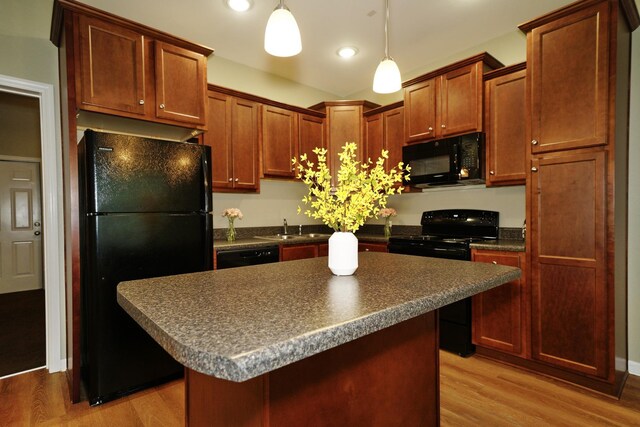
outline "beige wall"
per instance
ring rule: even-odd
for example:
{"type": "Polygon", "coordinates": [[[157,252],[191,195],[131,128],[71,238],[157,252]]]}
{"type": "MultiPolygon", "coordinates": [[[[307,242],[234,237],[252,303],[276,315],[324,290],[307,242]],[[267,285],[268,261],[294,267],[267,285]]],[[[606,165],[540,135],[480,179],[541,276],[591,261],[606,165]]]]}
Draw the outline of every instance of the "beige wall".
{"type": "Polygon", "coordinates": [[[338,99],[337,95],[300,84],[296,82],[240,64],[218,57],[214,54],[209,57],[207,66],[208,82],[214,84],[267,98],[277,101],[303,107],[307,107],[323,101],[338,99]]]}
{"type": "Polygon", "coordinates": [[[0,74],[54,85],[57,89],[58,85],[58,72],[57,49],[49,40],[33,38],[9,36],[1,34],[2,30],[0,27],[0,74]]]}
{"type": "Polygon", "coordinates": [[[40,117],[39,102],[37,98],[14,94],[0,91],[0,155],[36,158],[41,158],[40,135],[40,117]]]}

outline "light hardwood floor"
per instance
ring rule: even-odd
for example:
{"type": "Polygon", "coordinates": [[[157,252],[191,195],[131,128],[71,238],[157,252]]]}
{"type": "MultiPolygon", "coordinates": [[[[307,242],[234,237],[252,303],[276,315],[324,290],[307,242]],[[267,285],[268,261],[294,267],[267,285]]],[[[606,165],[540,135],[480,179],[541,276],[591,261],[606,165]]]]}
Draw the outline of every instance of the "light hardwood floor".
{"type": "MultiPolygon", "coordinates": [[[[640,426],[640,377],[630,377],[620,402],[585,390],[478,357],[464,359],[441,351],[441,426],[640,426]]],[[[182,426],[184,421],[184,393],[182,381],[176,381],[92,408],[85,402],[73,405],[68,402],[68,393],[64,373],[49,375],[41,370],[0,380],[0,426],[29,426],[34,425],[57,426],[182,426]]]]}

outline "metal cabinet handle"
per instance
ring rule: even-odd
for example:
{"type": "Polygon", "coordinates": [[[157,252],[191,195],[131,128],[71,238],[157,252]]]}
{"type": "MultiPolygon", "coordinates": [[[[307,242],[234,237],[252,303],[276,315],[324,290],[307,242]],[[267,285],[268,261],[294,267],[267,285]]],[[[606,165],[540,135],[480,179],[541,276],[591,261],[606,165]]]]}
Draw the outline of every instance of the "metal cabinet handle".
{"type": "Polygon", "coordinates": [[[36,231],[35,230],[34,235],[38,236],[42,233],[40,231],[36,231]]]}
{"type": "Polygon", "coordinates": [[[446,128],[446,126],[447,125],[443,124],[442,123],[441,128],[445,129],[443,128],[446,128]]]}
{"type": "Polygon", "coordinates": [[[233,181],[233,178],[229,178],[228,181],[231,182],[233,181]]]}
{"type": "Polygon", "coordinates": [[[537,145],[538,143],[538,141],[534,139],[531,141],[532,146],[533,145],[537,145]]]}
{"type": "Polygon", "coordinates": [[[145,101],[142,99],[140,99],[139,102],[140,105],[144,105],[145,101]]]}
{"type": "Polygon", "coordinates": [[[428,131],[425,133],[430,134],[433,130],[433,129],[430,125],[428,128],[428,131]]]}
{"type": "Polygon", "coordinates": [[[497,261],[492,261],[492,264],[497,265],[497,261]]]}
{"type": "Polygon", "coordinates": [[[161,103],[159,106],[160,109],[164,109],[165,108],[165,104],[161,103]]]}
{"type": "Polygon", "coordinates": [[[538,168],[537,167],[533,167],[532,166],[531,171],[536,172],[538,171],[538,168]]]}
{"type": "Polygon", "coordinates": [[[239,178],[235,178],[235,182],[238,182],[239,180],[239,178]]]}
{"type": "Polygon", "coordinates": [[[489,173],[491,174],[489,175],[495,175],[495,173],[492,169],[489,173]]]}
{"type": "Polygon", "coordinates": [[[371,250],[369,248],[365,248],[365,251],[368,252],[371,250]]]}

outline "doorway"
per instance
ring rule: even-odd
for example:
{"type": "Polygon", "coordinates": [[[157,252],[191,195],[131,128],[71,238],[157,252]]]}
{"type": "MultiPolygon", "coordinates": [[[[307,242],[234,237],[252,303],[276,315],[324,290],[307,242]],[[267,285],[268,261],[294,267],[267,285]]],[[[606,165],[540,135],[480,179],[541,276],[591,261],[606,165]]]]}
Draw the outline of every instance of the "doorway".
{"type": "MultiPolygon", "coordinates": [[[[0,75],[0,97],[17,97],[24,102],[37,104],[38,126],[26,124],[22,131],[30,130],[38,133],[37,154],[14,151],[22,142],[22,136],[0,139],[0,166],[3,172],[13,168],[10,174],[13,188],[8,190],[9,198],[17,206],[14,213],[9,209],[9,222],[15,228],[28,232],[31,242],[23,236],[15,241],[24,243],[10,244],[13,258],[10,262],[16,277],[11,285],[2,284],[2,289],[8,288],[9,292],[0,291],[0,295],[12,295],[21,297],[8,304],[23,307],[17,312],[21,315],[28,315],[26,307],[38,307],[37,314],[44,319],[45,353],[35,364],[46,367],[50,373],[66,369],[65,339],[64,256],[61,135],[56,123],[54,87],[48,84],[0,75]],[[13,185],[21,182],[24,184],[32,180],[40,180],[41,196],[30,198],[37,191],[28,185],[13,185]],[[40,277],[40,284],[28,283],[28,276],[40,277]],[[39,244],[41,256],[35,255],[39,244]],[[35,210],[42,209],[39,216],[35,210]],[[37,294],[35,298],[26,298],[37,294]]],[[[2,324],[1,328],[18,330],[27,324],[23,317],[13,317],[10,325],[2,324]]],[[[42,331],[24,330],[17,335],[42,338],[42,331]]],[[[5,132],[6,127],[1,126],[0,133],[5,132]]],[[[5,272],[8,267],[1,267],[5,272]]],[[[5,346],[0,342],[0,349],[5,346]]]]}

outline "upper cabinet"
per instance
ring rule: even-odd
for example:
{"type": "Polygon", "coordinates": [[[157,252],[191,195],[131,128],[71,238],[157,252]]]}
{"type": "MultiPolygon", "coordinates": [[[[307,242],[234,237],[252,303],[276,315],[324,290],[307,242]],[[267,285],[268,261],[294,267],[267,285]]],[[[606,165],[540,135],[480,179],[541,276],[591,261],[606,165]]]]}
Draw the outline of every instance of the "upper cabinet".
{"type": "Polygon", "coordinates": [[[305,154],[310,158],[312,162],[317,163],[317,156],[312,152],[316,148],[326,148],[326,142],[324,118],[306,114],[299,114],[299,120],[298,124],[299,134],[299,146],[298,151],[300,155],[305,154]]]}
{"type": "Polygon", "coordinates": [[[374,163],[380,156],[383,149],[388,151],[389,157],[385,164],[385,169],[388,171],[402,161],[402,147],[404,144],[404,108],[401,101],[393,104],[372,110],[365,114],[365,148],[364,152],[365,158],[370,158],[374,163]]]}
{"type": "Polygon", "coordinates": [[[212,53],[211,49],[182,40],[150,28],[104,12],[74,1],[57,0],[52,27],[52,41],[66,53],[63,63],[64,72],[70,81],[69,86],[75,88],[75,95],[69,99],[77,109],[155,122],[204,129],[206,124],[206,58],[212,53]]]}
{"type": "Polygon", "coordinates": [[[483,72],[503,65],[489,54],[483,53],[403,83],[404,91],[405,121],[405,141],[411,143],[483,130],[482,122],[483,100],[483,72]]]}
{"type": "Polygon", "coordinates": [[[212,147],[212,186],[214,191],[259,191],[259,174],[258,170],[259,160],[259,116],[260,104],[253,101],[240,98],[214,90],[208,90],[208,130],[204,135],[203,143],[212,147]]]}
{"type": "Polygon", "coordinates": [[[334,171],[339,167],[339,154],[346,143],[354,142],[357,146],[357,160],[361,161],[363,157],[364,145],[363,146],[364,124],[363,113],[380,105],[365,101],[331,101],[322,103],[309,107],[313,110],[324,112],[326,116],[328,159],[329,168],[332,174],[335,175],[334,171]]]}
{"type": "Polygon", "coordinates": [[[525,108],[525,90],[526,64],[522,63],[496,70],[485,74],[485,116],[486,152],[486,168],[488,172],[486,179],[486,186],[507,185],[524,185],[526,177],[526,152],[527,146],[525,130],[526,117],[525,108]]]}
{"type": "Polygon", "coordinates": [[[206,57],[201,54],[166,43],[158,41],[155,44],[155,68],[156,78],[155,82],[156,94],[155,114],[157,118],[202,125],[206,123],[205,115],[206,73],[206,57]]]}
{"type": "Polygon", "coordinates": [[[610,37],[614,43],[616,34],[610,33],[609,18],[610,2],[603,1],[569,15],[561,17],[531,29],[527,39],[529,75],[530,79],[531,137],[532,152],[536,153],[601,145],[606,144],[609,118],[610,37]]]}
{"type": "Polygon", "coordinates": [[[298,113],[290,110],[269,105],[262,106],[262,134],[263,172],[265,176],[272,176],[293,178],[295,174],[291,159],[298,155],[298,113]]]}

